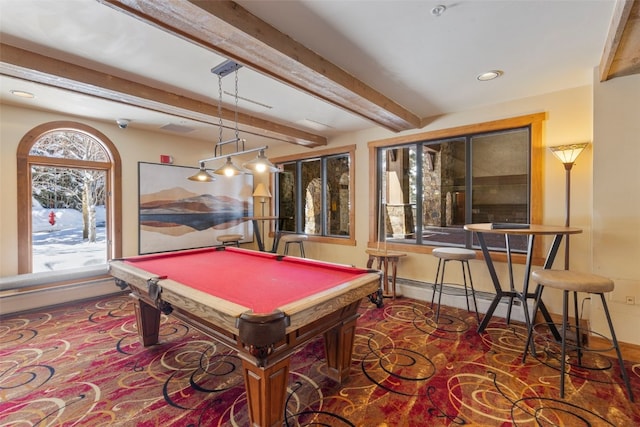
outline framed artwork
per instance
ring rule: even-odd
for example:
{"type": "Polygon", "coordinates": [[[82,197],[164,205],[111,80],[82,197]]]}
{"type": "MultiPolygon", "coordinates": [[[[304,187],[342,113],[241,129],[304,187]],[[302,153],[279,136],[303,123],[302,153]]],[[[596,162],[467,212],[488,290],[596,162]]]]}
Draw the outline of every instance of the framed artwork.
{"type": "Polygon", "coordinates": [[[240,242],[250,242],[254,239],[252,222],[241,219],[253,215],[253,175],[245,174],[232,177],[221,176],[212,182],[196,182],[186,179],[198,171],[198,168],[151,163],[138,162],[139,180],[139,254],[146,254],[204,247],[218,245],[217,236],[224,234],[240,234],[245,237],[240,242]]]}

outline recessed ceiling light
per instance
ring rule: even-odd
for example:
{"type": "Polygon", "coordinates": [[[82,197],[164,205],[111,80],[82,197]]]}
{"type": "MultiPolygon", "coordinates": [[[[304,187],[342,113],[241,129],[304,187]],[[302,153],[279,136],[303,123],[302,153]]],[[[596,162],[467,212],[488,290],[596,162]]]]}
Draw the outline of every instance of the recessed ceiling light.
{"type": "Polygon", "coordinates": [[[327,124],[311,119],[306,118],[304,119],[298,120],[296,123],[310,128],[318,131],[327,130],[333,128],[333,127],[327,124]]]}
{"type": "Polygon", "coordinates": [[[487,81],[495,79],[503,75],[504,73],[503,71],[499,70],[492,70],[480,74],[475,78],[480,81],[487,81]]]}
{"type": "Polygon", "coordinates": [[[24,98],[30,98],[28,99],[35,98],[35,95],[32,93],[20,90],[10,90],[10,93],[16,96],[24,98]]]}

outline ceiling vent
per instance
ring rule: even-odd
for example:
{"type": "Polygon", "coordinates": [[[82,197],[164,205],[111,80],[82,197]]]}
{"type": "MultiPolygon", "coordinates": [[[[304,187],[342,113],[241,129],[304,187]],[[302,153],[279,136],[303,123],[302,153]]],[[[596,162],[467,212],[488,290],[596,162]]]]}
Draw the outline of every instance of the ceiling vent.
{"type": "Polygon", "coordinates": [[[161,127],[162,130],[164,130],[172,132],[184,134],[189,133],[195,131],[195,129],[187,126],[176,124],[170,123],[161,127]]]}

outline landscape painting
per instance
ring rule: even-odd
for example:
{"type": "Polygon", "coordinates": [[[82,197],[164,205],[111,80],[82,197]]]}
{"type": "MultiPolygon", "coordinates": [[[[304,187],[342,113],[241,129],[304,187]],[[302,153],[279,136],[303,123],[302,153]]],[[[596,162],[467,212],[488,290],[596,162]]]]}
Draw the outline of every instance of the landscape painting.
{"type": "Polygon", "coordinates": [[[139,254],[163,252],[219,245],[216,237],[223,234],[242,234],[241,242],[250,242],[253,238],[252,222],[242,219],[253,215],[253,175],[245,174],[232,177],[217,176],[214,182],[195,182],[187,179],[197,172],[199,168],[139,162],[139,254]]]}

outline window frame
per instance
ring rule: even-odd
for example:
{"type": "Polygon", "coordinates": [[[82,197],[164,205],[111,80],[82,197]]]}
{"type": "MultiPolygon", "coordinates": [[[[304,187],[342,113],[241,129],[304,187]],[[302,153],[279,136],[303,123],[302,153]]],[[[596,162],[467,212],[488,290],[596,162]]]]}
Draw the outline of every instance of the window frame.
{"type": "MultiPolygon", "coordinates": [[[[349,236],[321,235],[308,234],[308,240],[325,243],[354,246],[356,245],[355,232],[355,175],[355,155],[356,145],[349,145],[331,149],[319,150],[312,153],[298,154],[273,158],[270,160],[277,166],[287,163],[300,162],[315,159],[321,160],[321,168],[326,168],[326,158],[342,155],[348,156],[349,160],[349,203],[351,208],[349,211],[349,236]]],[[[271,208],[273,212],[278,213],[278,205],[279,195],[275,194],[275,202],[271,208]]],[[[300,199],[296,207],[296,211],[299,216],[302,201],[300,199]]],[[[272,187],[277,190],[274,176],[272,187]]],[[[323,217],[327,214],[323,211],[323,217]]],[[[323,209],[327,205],[323,204],[323,209]]]]}
{"type": "MultiPolygon", "coordinates": [[[[38,274],[32,272],[32,229],[31,212],[32,208],[31,193],[31,165],[59,167],[82,168],[104,170],[107,175],[107,210],[106,214],[107,228],[107,261],[122,257],[122,208],[121,175],[121,159],[115,145],[101,132],[89,126],[74,121],[55,121],[42,124],[34,128],[25,134],[18,145],[16,157],[17,161],[17,210],[28,215],[18,215],[17,219],[18,243],[18,274],[38,274]],[[107,165],[103,162],[80,161],[71,159],[37,156],[30,155],[33,144],[45,135],[54,131],[72,131],[86,134],[100,143],[108,154],[110,160],[107,165]]],[[[68,270],[60,270],[62,275],[68,270]]]]}
{"type": "MultiPolygon", "coordinates": [[[[369,201],[370,211],[376,211],[379,180],[378,159],[379,148],[383,148],[426,141],[453,138],[461,136],[529,127],[531,144],[530,151],[530,210],[529,215],[531,223],[542,223],[543,179],[542,169],[544,157],[542,149],[543,127],[547,114],[543,112],[509,118],[419,133],[372,141],[368,142],[369,154],[369,167],[372,172],[369,177],[369,201]]],[[[395,242],[386,242],[386,247],[391,250],[415,253],[430,253],[437,246],[429,245],[420,245],[395,242]]],[[[370,214],[368,248],[378,247],[384,241],[379,241],[377,227],[378,219],[370,214]]],[[[545,262],[541,245],[535,245],[533,259],[534,264],[541,265],[545,262]]],[[[491,251],[491,258],[497,261],[506,261],[506,253],[491,251]]],[[[516,263],[525,263],[525,254],[514,254],[513,258],[516,263]]]]}

